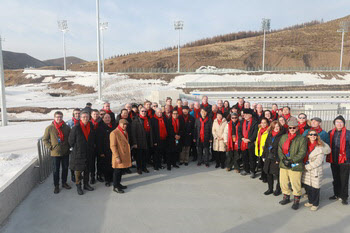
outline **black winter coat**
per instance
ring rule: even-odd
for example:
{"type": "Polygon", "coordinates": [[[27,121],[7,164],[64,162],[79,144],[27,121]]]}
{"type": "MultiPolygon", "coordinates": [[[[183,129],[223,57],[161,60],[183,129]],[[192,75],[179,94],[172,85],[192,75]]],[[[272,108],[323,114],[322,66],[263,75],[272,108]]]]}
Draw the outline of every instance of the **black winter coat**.
{"type": "MultiPolygon", "coordinates": [[[[155,118],[155,117],[151,119],[152,136],[153,145],[154,144],[155,144],[159,145],[161,141],[160,136],[159,126],[159,122],[157,118],[155,118]]],[[[165,117],[163,116],[164,123],[166,128],[167,134],[169,134],[168,131],[169,130],[167,126],[167,122],[165,121],[165,117]]],[[[166,138],[165,140],[167,140],[166,138]]]]}
{"type": "Polygon", "coordinates": [[[192,145],[193,137],[194,132],[195,118],[190,115],[188,115],[188,119],[187,124],[185,121],[183,116],[181,116],[179,117],[183,119],[184,127],[184,135],[182,139],[182,145],[185,146],[190,146],[192,145]]]}
{"type": "MultiPolygon", "coordinates": [[[[210,145],[210,144],[209,140],[213,141],[212,130],[212,120],[209,118],[207,122],[204,125],[204,147],[209,147],[210,145]]],[[[199,118],[195,120],[194,134],[194,138],[196,141],[197,145],[199,145],[200,141],[200,131],[201,125],[200,118],[199,118]]]]}
{"type": "Polygon", "coordinates": [[[180,152],[182,151],[182,147],[184,134],[184,122],[183,118],[179,118],[179,130],[178,134],[175,134],[174,129],[172,122],[172,120],[168,120],[166,123],[167,125],[168,137],[168,149],[170,152],[173,151],[180,152]],[[177,145],[176,142],[175,136],[178,135],[180,136],[180,141],[179,139],[177,145]]]}
{"type": "Polygon", "coordinates": [[[112,128],[111,128],[103,122],[99,125],[99,126],[97,130],[97,144],[98,156],[99,156],[103,154],[106,156],[112,156],[112,152],[110,148],[110,134],[115,128],[113,125],[112,128]]]}
{"type": "Polygon", "coordinates": [[[208,104],[208,106],[206,107],[203,106],[203,104],[200,104],[200,108],[203,109],[201,108],[205,108],[207,112],[207,116],[209,116],[211,114],[212,110],[212,105],[208,104]]]}
{"type": "MultiPolygon", "coordinates": [[[[248,139],[251,141],[248,144],[248,148],[250,149],[255,148],[255,142],[257,137],[258,129],[258,122],[253,118],[251,118],[252,122],[252,124],[248,133],[248,139]]],[[[240,122],[240,126],[238,128],[238,132],[240,139],[244,139],[243,132],[244,119],[240,122]]]]}
{"type": "Polygon", "coordinates": [[[93,166],[92,159],[95,155],[96,139],[96,132],[93,127],[93,123],[89,122],[90,126],[90,133],[87,141],[82,130],[80,124],[78,124],[72,128],[70,135],[68,140],[70,145],[73,149],[70,160],[70,169],[76,171],[80,171],[89,170],[93,166]]]}
{"type": "MultiPolygon", "coordinates": [[[[150,127],[150,131],[148,134],[144,129],[144,123],[142,119],[140,117],[136,116],[132,121],[131,128],[132,146],[137,145],[137,148],[140,149],[144,149],[146,150],[153,146],[152,131],[152,127],[151,127],[150,127]]],[[[149,118],[149,123],[150,125],[151,126],[151,122],[149,118]]]]}
{"type": "Polygon", "coordinates": [[[280,162],[280,160],[278,154],[278,145],[281,138],[285,133],[285,128],[282,128],[280,132],[276,135],[274,139],[273,138],[270,132],[269,134],[268,134],[263,151],[262,158],[264,158],[265,159],[264,168],[263,168],[265,173],[268,174],[272,174],[279,175],[279,168],[280,170],[279,164],[276,164],[276,162],[280,162]]]}

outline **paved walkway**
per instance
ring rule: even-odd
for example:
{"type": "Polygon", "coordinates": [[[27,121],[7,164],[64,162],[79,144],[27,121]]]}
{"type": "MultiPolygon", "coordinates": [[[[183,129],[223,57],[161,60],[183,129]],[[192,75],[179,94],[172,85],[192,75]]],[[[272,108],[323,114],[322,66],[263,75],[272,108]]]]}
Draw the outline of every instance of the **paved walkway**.
{"type": "Polygon", "coordinates": [[[327,232],[350,232],[350,206],[343,206],[340,201],[329,201],[328,197],[332,194],[332,188],[330,171],[328,163],[325,173],[326,177],[321,192],[321,203],[318,212],[312,212],[303,205],[306,200],[302,199],[301,208],[297,211],[291,209],[291,204],[284,206],[277,204],[282,197],[266,196],[262,193],[267,190],[267,185],[256,179],[241,176],[232,172],[214,168],[196,167],[193,162],[190,166],[172,170],[171,172],[164,170],[143,175],[132,174],[123,177],[123,184],[128,186],[127,192],[123,194],[112,193],[112,188],[107,188],[101,182],[95,185],[96,191],[86,193],[82,196],[78,196],[75,188],[71,190],[63,190],[57,195],[53,194],[52,176],[48,178],[44,184],[38,185],[14,212],[0,232],[5,233],[104,233],[114,232],[131,233],[139,232],[166,233],[170,232],[193,233],[199,232],[206,233],[233,232],[237,233],[290,232],[312,232],[316,233],[327,232]]]}

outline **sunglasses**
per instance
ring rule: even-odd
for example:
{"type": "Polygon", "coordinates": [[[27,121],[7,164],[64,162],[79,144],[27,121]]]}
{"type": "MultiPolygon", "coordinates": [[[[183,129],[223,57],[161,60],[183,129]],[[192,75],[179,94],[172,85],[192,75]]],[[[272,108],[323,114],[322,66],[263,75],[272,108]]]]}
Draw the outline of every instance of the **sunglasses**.
{"type": "Polygon", "coordinates": [[[298,127],[289,127],[289,129],[296,129],[298,127]]]}
{"type": "Polygon", "coordinates": [[[318,134],[308,134],[308,136],[318,136],[318,134]]]}
{"type": "Polygon", "coordinates": [[[299,117],[299,119],[306,119],[306,117],[299,117]]]}
{"type": "Polygon", "coordinates": [[[101,112],[100,116],[104,116],[106,114],[102,113],[101,112]]]}
{"type": "Polygon", "coordinates": [[[140,111],[143,112],[147,112],[145,111],[140,111]]]}
{"type": "Polygon", "coordinates": [[[238,117],[233,117],[230,119],[238,119],[238,117]]]}

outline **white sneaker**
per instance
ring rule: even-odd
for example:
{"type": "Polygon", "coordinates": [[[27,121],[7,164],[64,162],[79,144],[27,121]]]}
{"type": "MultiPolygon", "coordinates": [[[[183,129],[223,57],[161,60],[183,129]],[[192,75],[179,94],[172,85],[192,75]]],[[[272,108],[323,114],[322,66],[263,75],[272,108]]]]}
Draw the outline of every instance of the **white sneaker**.
{"type": "Polygon", "coordinates": [[[310,207],[314,206],[310,203],[308,202],[303,205],[306,207],[310,207]]]}
{"type": "Polygon", "coordinates": [[[310,210],[315,211],[318,209],[318,206],[312,206],[310,209],[310,210]]]}

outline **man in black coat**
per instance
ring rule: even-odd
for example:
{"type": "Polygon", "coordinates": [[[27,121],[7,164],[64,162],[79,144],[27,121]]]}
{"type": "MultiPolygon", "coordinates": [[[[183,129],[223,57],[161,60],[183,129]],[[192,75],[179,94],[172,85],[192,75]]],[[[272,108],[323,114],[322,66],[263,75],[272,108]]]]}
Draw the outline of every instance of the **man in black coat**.
{"type": "Polygon", "coordinates": [[[185,166],[187,166],[189,161],[189,156],[190,150],[193,140],[193,136],[194,128],[195,118],[190,115],[189,112],[189,107],[187,106],[183,106],[182,109],[182,116],[179,116],[181,117],[184,124],[184,134],[182,140],[182,150],[180,154],[180,165],[185,164],[185,166]]]}
{"type": "Polygon", "coordinates": [[[151,126],[150,119],[147,115],[147,110],[143,106],[140,110],[140,114],[137,118],[137,115],[132,122],[131,129],[132,144],[132,148],[136,148],[136,158],[137,170],[138,174],[142,175],[142,172],[149,173],[148,169],[146,167],[146,163],[148,159],[149,153],[149,149],[151,148],[152,142],[152,132],[151,126]]]}
{"type": "Polygon", "coordinates": [[[207,96],[203,96],[202,99],[202,103],[200,104],[200,108],[203,109],[203,107],[206,111],[208,116],[210,116],[212,111],[212,104],[211,106],[208,102],[208,98],[207,96]]]}
{"type": "Polygon", "coordinates": [[[73,149],[72,156],[70,162],[70,168],[75,171],[77,191],[79,195],[83,195],[83,191],[81,187],[81,180],[83,174],[84,188],[86,190],[91,191],[95,190],[89,185],[89,169],[91,166],[92,159],[95,155],[96,139],[96,132],[94,129],[93,124],[89,121],[89,117],[90,117],[88,112],[82,112],[80,116],[80,123],[73,127],[69,136],[69,144],[73,149]]]}
{"type": "Polygon", "coordinates": [[[242,112],[245,107],[244,106],[245,102],[243,98],[239,98],[238,102],[234,105],[233,106],[232,108],[234,108],[238,110],[238,112],[237,112],[240,117],[242,113],[242,112]]]}
{"type": "Polygon", "coordinates": [[[184,134],[184,124],[183,120],[179,118],[179,116],[178,111],[174,109],[172,112],[172,119],[167,121],[168,134],[167,161],[167,170],[171,170],[171,166],[176,167],[174,168],[179,168],[179,167],[176,163],[179,157],[182,147],[182,142],[181,140],[184,134]]]}
{"type": "Polygon", "coordinates": [[[208,117],[208,113],[206,109],[207,108],[202,108],[201,111],[201,117],[197,119],[196,119],[194,131],[194,137],[193,141],[197,143],[198,163],[197,165],[199,166],[203,163],[205,163],[206,167],[209,167],[209,150],[210,144],[212,141],[212,120],[208,117]]]}
{"type": "Polygon", "coordinates": [[[252,109],[244,109],[243,111],[244,117],[238,129],[239,136],[242,141],[241,146],[242,155],[243,161],[243,170],[240,174],[244,176],[251,173],[251,178],[255,178],[256,176],[256,164],[255,145],[254,143],[256,139],[258,130],[258,122],[252,117],[254,113],[252,109]]]}
{"type": "Polygon", "coordinates": [[[110,104],[109,102],[105,102],[103,106],[103,110],[111,116],[111,123],[114,125],[116,125],[116,119],[115,114],[111,111],[110,104]]]}
{"type": "Polygon", "coordinates": [[[162,115],[162,111],[159,107],[155,112],[154,118],[151,119],[152,136],[153,140],[153,145],[155,153],[153,159],[154,169],[157,171],[164,168],[161,164],[163,158],[166,158],[166,151],[168,146],[167,142],[168,132],[165,116],[162,115]]]}

